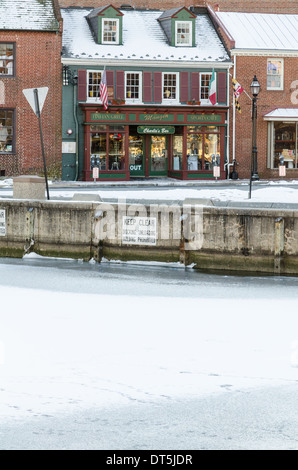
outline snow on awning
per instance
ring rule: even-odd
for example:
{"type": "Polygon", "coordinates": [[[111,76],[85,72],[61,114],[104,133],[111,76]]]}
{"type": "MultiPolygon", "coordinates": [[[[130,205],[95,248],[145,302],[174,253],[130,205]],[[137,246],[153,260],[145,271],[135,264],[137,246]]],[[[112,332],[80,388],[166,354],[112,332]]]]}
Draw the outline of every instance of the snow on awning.
{"type": "Polygon", "coordinates": [[[264,120],[269,121],[290,121],[294,122],[298,121],[298,108],[278,108],[264,116],[264,120]]]}

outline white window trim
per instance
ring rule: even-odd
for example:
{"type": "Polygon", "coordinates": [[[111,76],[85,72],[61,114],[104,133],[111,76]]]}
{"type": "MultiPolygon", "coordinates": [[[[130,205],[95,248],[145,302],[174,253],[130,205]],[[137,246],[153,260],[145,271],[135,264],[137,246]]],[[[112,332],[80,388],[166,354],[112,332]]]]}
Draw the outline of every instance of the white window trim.
{"type": "Polygon", "coordinates": [[[103,73],[103,70],[87,70],[87,77],[86,94],[86,102],[102,104],[102,100],[98,97],[89,97],[89,74],[92,73],[101,73],[101,77],[103,73]]]}
{"type": "Polygon", "coordinates": [[[142,72],[138,71],[126,71],[125,74],[125,102],[128,103],[134,104],[135,103],[143,103],[142,90],[142,72]],[[128,98],[126,97],[127,85],[127,75],[129,74],[138,74],[139,76],[139,97],[138,99],[132,98],[128,98]]]}
{"type": "Polygon", "coordinates": [[[272,59],[267,59],[266,81],[266,89],[269,91],[283,91],[284,89],[284,59],[280,58],[270,58],[272,59]],[[281,62],[281,86],[279,87],[268,87],[268,81],[267,83],[268,73],[268,64],[269,60],[270,62],[274,61],[278,61],[281,62]]]}
{"type": "MultiPolygon", "coordinates": [[[[210,98],[205,99],[201,99],[201,95],[202,79],[202,75],[208,75],[212,76],[212,72],[200,72],[200,100],[201,104],[206,105],[208,105],[212,106],[212,104],[209,99],[210,98]]],[[[215,72],[215,82],[217,88],[217,75],[215,72]]]]}
{"type": "Polygon", "coordinates": [[[162,104],[176,104],[180,103],[180,77],[179,72],[163,72],[162,75],[162,104]],[[164,98],[164,92],[163,94],[164,88],[164,79],[165,75],[176,75],[176,98],[174,99],[169,98],[169,99],[164,98]]]}
{"type": "Polygon", "coordinates": [[[119,30],[120,26],[119,19],[115,18],[102,18],[102,35],[101,33],[102,39],[102,44],[107,45],[119,45],[119,40],[120,32],[119,30]],[[116,42],[112,41],[105,41],[104,38],[104,23],[109,21],[115,21],[116,23],[116,42]]]}
{"type": "Polygon", "coordinates": [[[176,21],[175,24],[175,46],[178,47],[191,47],[192,45],[192,27],[193,25],[191,21],[176,21]],[[189,37],[189,42],[187,45],[186,43],[182,44],[178,44],[178,25],[182,23],[186,23],[189,24],[190,28],[189,37]]]}

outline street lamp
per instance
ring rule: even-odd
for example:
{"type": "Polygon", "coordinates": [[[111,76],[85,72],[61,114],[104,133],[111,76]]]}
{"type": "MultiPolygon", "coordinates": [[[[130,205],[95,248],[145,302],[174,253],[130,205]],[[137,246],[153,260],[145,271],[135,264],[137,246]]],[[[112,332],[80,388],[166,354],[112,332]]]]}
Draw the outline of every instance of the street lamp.
{"type": "Polygon", "coordinates": [[[259,180],[259,177],[257,167],[257,141],[256,137],[257,111],[257,99],[260,89],[260,84],[257,79],[256,75],[255,75],[252,82],[250,86],[253,97],[252,102],[252,145],[251,166],[250,183],[249,198],[251,198],[251,192],[252,180],[259,180]]]}

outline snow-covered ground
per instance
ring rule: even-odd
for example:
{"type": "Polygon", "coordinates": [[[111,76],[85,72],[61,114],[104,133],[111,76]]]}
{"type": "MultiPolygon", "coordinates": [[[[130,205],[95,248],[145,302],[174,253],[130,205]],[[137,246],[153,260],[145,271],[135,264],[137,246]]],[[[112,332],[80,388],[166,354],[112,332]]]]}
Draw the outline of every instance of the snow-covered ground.
{"type": "MultiPolygon", "coordinates": [[[[218,399],[223,408],[237,406],[236,425],[243,432],[247,424],[243,406],[248,406],[249,393],[257,393],[256,411],[262,405],[263,413],[269,412],[270,419],[286,421],[291,429],[297,430],[297,408],[285,417],[284,410],[274,407],[274,391],[290,386],[295,398],[298,376],[298,298],[296,279],[275,277],[243,278],[224,276],[205,276],[177,266],[119,265],[106,263],[108,267],[69,261],[46,261],[42,264],[35,264],[34,255],[22,261],[0,262],[0,415],[1,419],[0,448],[118,448],[157,448],[161,449],[196,448],[200,445],[199,430],[191,415],[204,400],[214,399],[207,415],[202,416],[212,431],[222,424],[220,411],[215,407],[218,399]],[[182,434],[175,437],[165,430],[173,425],[179,411],[179,426],[183,425],[182,434]],[[170,411],[161,427],[155,424],[165,409],[170,411]],[[94,431],[95,421],[104,433],[94,431]],[[83,443],[78,441],[78,435],[85,435],[83,443]],[[146,427],[142,420],[146,414],[148,422],[146,427]],[[129,437],[127,431],[136,433],[129,437]]],[[[248,435],[245,441],[234,428],[234,440],[224,444],[225,436],[218,436],[212,443],[213,448],[250,448],[295,447],[292,434],[284,441],[277,429],[272,443],[263,428],[260,439],[253,445],[248,435]]],[[[262,418],[250,410],[260,432],[262,418]]]]}
{"type": "MultiPolygon", "coordinates": [[[[70,199],[79,192],[98,195],[104,200],[114,199],[129,200],[133,199],[148,200],[159,200],[182,201],[187,198],[191,198],[210,199],[216,201],[248,201],[249,185],[249,181],[237,181],[236,183],[231,181],[213,181],[214,187],[210,188],[212,182],[199,182],[199,183],[160,179],[161,180],[147,181],[137,183],[132,181],[128,182],[115,183],[103,182],[99,184],[65,183],[65,188],[60,188],[61,184],[49,181],[50,198],[70,199]]],[[[253,184],[251,198],[251,202],[278,203],[298,203],[298,180],[293,180],[289,181],[261,181],[253,184]]],[[[12,196],[13,179],[7,179],[0,181],[0,198],[5,197],[12,196]]]]}

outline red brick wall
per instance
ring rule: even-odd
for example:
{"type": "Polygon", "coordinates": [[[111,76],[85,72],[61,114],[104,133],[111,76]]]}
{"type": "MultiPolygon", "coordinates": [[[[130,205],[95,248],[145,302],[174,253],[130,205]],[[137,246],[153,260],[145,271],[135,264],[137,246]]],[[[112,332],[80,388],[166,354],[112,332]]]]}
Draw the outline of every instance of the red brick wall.
{"type": "Polygon", "coordinates": [[[16,155],[0,155],[0,170],[5,170],[5,176],[28,173],[40,173],[43,169],[43,163],[38,120],[22,93],[23,89],[39,87],[49,87],[49,92],[42,113],[43,137],[48,168],[61,163],[61,56],[62,38],[60,33],[42,32],[8,32],[0,31],[0,42],[16,42],[16,77],[6,77],[0,76],[0,81],[4,87],[4,95],[1,99],[0,108],[14,108],[16,115],[16,155]]]}
{"type": "MultiPolygon", "coordinates": [[[[220,11],[235,11],[256,12],[275,13],[279,12],[286,13],[298,13],[298,4],[297,0],[262,0],[260,3],[255,0],[213,0],[207,1],[201,0],[193,1],[189,0],[184,2],[180,0],[126,0],[116,0],[109,2],[118,8],[122,5],[127,4],[137,7],[142,7],[152,9],[159,9],[163,11],[168,9],[185,6],[199,6],[209,4],[213,6],[219,5],[220,11]]],[[[73,6],[96,7],[104,6],[108,4],[107,0],[59,0],[60,6],[63,7],[73,6]]]]}
{"type": "MultiPolygon", "coordinates": [[[[264,115],[277,108],[282,108],[293,107],[292,99],[294,90],[290,88],[294,80],[298,80],[297,69],[298,71],[298,57],[284,57],[284,91],[267,91],[266,87],[267,79],[267,56],[237,56],[236,63],[236,78],[250,97],[252,96],[250,90],[250,86],[255,73],[260,83],[261,87],[257,103],[258,114],[257,123],[258,169],[260,178],[278,177],[278,170],[271,170],[267,169],[267,121],[263,120],[264,115]]],[[[241,114],[236,110],[236,140],[235,151],[236,159],[239,164],[237,171],[240,178],[246,178],[250,176],[251,153],[251,135],[252,123],[251,118],[252,102],[246,94],[242,93],[239,99],[239,103],[241,107],[241,114]]],[[[231,110],[230,129],[230,162],[232,159],[232,112],[231,110]]],[[[287,176],[292,177],[297,177],[297,170],[291,171],[287,169],[287,176]]],[[[232,103],[232,84],[230,78],[230,103],[232,103]]]]}

